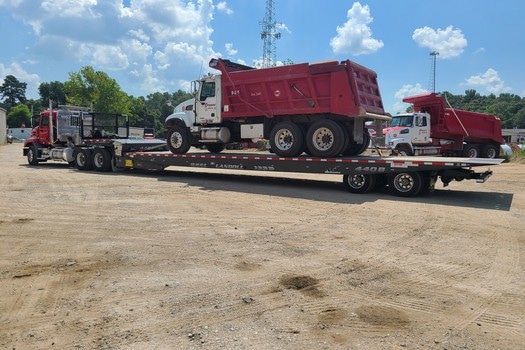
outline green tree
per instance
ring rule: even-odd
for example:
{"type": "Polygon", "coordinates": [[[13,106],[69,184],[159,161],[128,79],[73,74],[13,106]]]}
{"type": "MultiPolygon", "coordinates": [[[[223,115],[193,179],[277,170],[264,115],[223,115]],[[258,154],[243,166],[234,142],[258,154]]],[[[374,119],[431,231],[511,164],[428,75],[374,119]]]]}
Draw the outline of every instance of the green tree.
{"type": "Polygon", "coordinates": [[[26,127],[30,126],[31,122],[31,112],[29,108],[24,104],[18,104],[20,105],[13,106],[7,116],[7,123],[10,128],[17,127],[22,127],[23,124],[26,127]]]}
{"type": "Polygon", "coordinates": [[[80,106],[91,107],[97,112],[104,113],[116,113],[129,114],[131,111],[131,104],[129,96],[123,92],[117,82],[111,78],[104,72],[96,71],[90,66],[82,67],[79,72],[69,74],[69,80],[64,83],[65,90],[68,104],[80,106]]]}
{"type": "Polygon", "coordinates": [[[38,88],[41,99],[44,106],[49,106],[49,100],[53,100],[53,108],[57,108],[59,105],[63,105],[67,103],[64,83],[57,81],[52,81],[54,82],[40,84],[39,88],[38,88]]]}
{"type": "Polygon", "coordinates": [[[25,92],[26,92],[27,84],[23,82],[20,82],[17,78],[12,75],[7,75],[4,79],[4,83],[0,87],[0,96],[8,106],[13,106],[18,103],[25,103],[26,99],[25,92]]]}

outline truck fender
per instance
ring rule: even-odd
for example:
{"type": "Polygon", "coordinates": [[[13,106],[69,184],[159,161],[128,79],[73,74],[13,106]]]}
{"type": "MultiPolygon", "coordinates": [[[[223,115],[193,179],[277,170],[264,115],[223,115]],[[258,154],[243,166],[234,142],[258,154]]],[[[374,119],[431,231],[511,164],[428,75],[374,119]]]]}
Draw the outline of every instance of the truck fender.
{"type": "Polygon", "coordinates": [[[167,129],[171,128],[174,125],[178,124],[182,126],[189,127],[193,125],[193,112],[177,112],[172,114],[167,117],[164,124],[167,129]]]}

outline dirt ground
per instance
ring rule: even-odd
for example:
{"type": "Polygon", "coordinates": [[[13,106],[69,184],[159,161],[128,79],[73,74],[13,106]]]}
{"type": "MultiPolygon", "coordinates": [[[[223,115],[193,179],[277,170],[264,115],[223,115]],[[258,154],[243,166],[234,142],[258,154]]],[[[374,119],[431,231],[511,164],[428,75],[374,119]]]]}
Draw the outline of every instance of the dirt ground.
{"type": "Polygon", "coordinates": [[[79,172],[62,163],[47,163],[31,168],[22,154],[22,144],[0,146],[0,348],[12,349],[523,349],[525,338],[525,164],[504,164],[493,167],[494,175],[483,185],[468,180],[439,189],[427,196],[406,199],[392,196],[385,191],[356,196],[343,190],[340,175],[299,175],[283,177],[235,172],[230,175],[169,168],[163,172],[127,172],[113,173],[79,172]]]}

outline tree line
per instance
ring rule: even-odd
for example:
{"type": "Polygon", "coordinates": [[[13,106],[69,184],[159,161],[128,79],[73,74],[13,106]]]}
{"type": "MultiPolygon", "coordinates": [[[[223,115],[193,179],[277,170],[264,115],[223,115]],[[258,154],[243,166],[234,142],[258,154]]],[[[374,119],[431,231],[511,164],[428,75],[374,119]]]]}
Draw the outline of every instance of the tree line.
{"type": "MultiPolygon", "coordinates": [[[[69,79],[64,83],[57,81],[41,83],[39,89],[40,100],[26,99],[25,94],[27,84],[10,75],[6,76],[0,88],[0,107],[7,110],[7,122],[10,127],[31,126],[31,117],[48,108],[51,99],[53,108],[63,105],[73,105],[87,107],[93,107],[95,111],[103,113],[119,113],[129,115],[131,126],[154,128],[157,137],[161,137],[165,134],[164,123],[165,118],[172,113],[174,106],[192,97],[190,93],[179,90],[173,93],[165,92],[156,92],[148,95],[136,97],[129,95],[122,91],[118,83],[104,72],[96,71],[91,66],[86,66],[75,72],[69,74],[69,79]]],[[[447,91],[441,93],[453,108],[492,114],[499,116],[502,122],[502,127],[509,129],[514,128],[525,129],[525,99],[515,94],[503,93],[498,96],[493,94],[487,95],[481,95],[475,90],[465,90],[465,95],[454,95],[447,91]]]]}
{"type": "Polygon", "coordinates": [[[25,95],[27,84],[18,80],[15,76],[9,75],[4,78],[4,82],[0,87],[0,106],[7,111],[7,123],[9,127],[31,126],[31,119],[33,115],[37,115],[48,108],[51,100],[52,108],[57,108],[61,105],[70,105],[86,107],[92,107],[95,112],[106,113],[124,114],[128,115],[131,126],[153,128],[157,137],[163,137],[165,133],[164,124],[165,118],[173,112],[173,108],[180,103],[192,97],[190,93],[180,90],[171,93],[167,92],[157,92],[150,94],[145,97],[141,96],[137,97],[126,94],[120,87],[117,82],[104,72],[96,71],[90,66],[82,67],[79,72],[69,73],[69,79],[65,82],[54,81],[41,83],[38,88],[40,99],[27,99],[25,95]]]}

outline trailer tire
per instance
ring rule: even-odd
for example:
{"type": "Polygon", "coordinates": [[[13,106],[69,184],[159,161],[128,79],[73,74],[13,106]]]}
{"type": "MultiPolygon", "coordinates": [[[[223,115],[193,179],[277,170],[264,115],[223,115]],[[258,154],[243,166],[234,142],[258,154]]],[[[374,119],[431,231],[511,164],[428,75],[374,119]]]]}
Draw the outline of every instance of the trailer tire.
{"type": "Polygon", "coordinates": [[[304,149],[304,132],[300,126],[292,122],[281,122],[274,126],[271,131],[269,140],[272,151],[277,155],[284,157],[291,157],[300,155],[304,149]]]}
{"type": "Polygon", "coordinates": [[[38,157],[38,148],[35,144],[31,144],[27,152],[27,156],[28,164],[34,166],[34,165],[38,165],[39,162],[38,157]]]}
{"type": "Polygon", "coordinates": [[[492,158],[490,159],[497,158],[499,155],[499,146],[497,146],[489,144],[482,147],[481,152],[481,156],[484,158],[492,158]]]}
{"type": "Polygon", "coordinates": [[[91,170],[93,167],[93,162],[91,152],[89,149],[75,149],[74,153],[73,154],[74,161],[74,165],[77,169],[82,171],[91,170]]]}
{"type": "Polygon", "coordinates": [[[345,143],[345,133],[341,125],[333,120],[324,119],[314,122],[308,129],[306,141],[306,145],[313,156],[320,157],[333,157],[339,155],[344,151],[345,143]]]}
{"type": "Polygon", "coordinates": [[[170,128],[167,134],[167,143],[168,147],[172,153],[177,154],[182,154],[187,153],[191,146],[191,136],[188,128],[177,124],[176,124],[170,128]]]}
{"type": "Polygon", "coordinates": [[[391,192],[395,195],[403,197],[413,197],[419,194],[422,190],[424,183],[423,179],[421,174],[417,172],[402,172],[400,173],[390,174],[388,178],[388,185],[391,192]]]}
{"type": "Polygon", "coordinates": [[[111,156],[108,150],[104,148],[97,148],[93,153],[93,166],[96,171],[103,172],[107,172],[111,170],[111,160],[112,162],[111,156]]]}
{"type": "Polygon", "coordinates": [[[478,146],[476,145],[470,144],[466,144],[463,150],[463,155],[464,157],[473,158],[478,158],[480,155],[480,151],[478,146]]]}
{"type": "Polygon", "coordinates": [[[376,181],[376,176],[372,174],[345,174],[343,177],[344,186],[349,192],[357,194],[361,194],[366,193],[370,191],[375,187],[376,181]]]}

